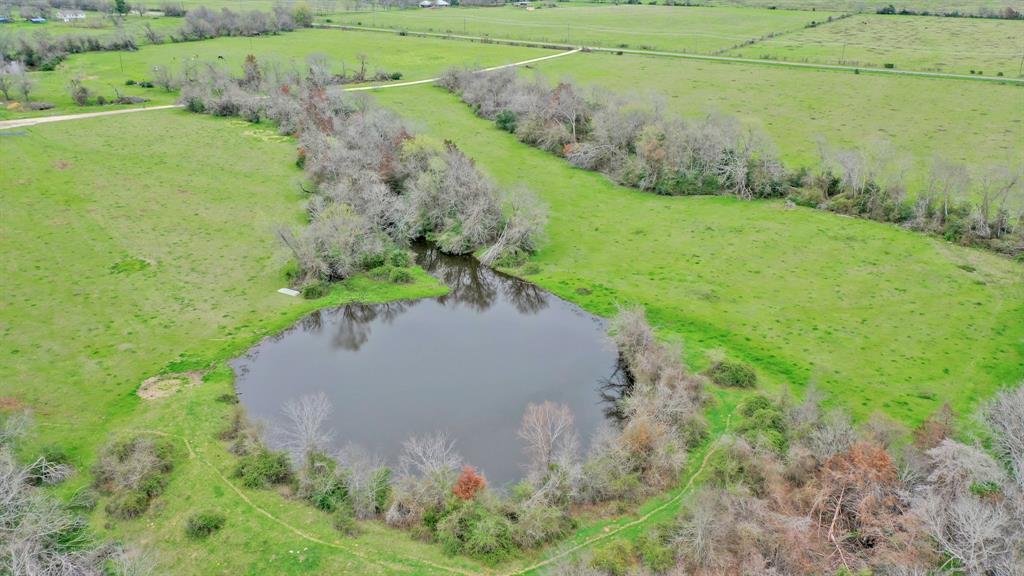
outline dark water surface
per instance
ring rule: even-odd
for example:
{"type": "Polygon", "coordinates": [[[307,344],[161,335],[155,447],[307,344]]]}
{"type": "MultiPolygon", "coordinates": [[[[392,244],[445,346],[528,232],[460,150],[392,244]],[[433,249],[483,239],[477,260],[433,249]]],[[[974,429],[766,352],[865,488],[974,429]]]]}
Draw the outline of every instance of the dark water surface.
{"type": "Polygon", "coordinates": [[[378,305],[351,305],[312,314],[281,335],[265,340],[234,362],[241,401],[253,417],[280,423],[283,403],[303,395],[324,392],[333,403],[332,427],[338,448],[350,441],[377,452],[396,465],[402,442],[410,436],[447,430],[465,461],[481,469],[495,486],[521,479],[524,456],[516,432],[526,405],[550,400],[567,404],[573,409],[581,439],[586,440],[605,418],[601,389],[615,374],[616,354],[606,340],[603,321],[529,283],[493,272],[470,258],[444,256],[435,250],[420,249],[418,263],[449,286],[451,293],[438,298],[378,305]]]}

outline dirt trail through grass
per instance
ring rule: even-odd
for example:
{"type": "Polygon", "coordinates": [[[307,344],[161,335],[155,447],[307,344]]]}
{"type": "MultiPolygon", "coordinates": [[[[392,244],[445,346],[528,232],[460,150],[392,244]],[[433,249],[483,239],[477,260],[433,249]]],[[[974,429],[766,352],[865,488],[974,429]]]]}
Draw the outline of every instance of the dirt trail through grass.
{"type": "Polygon", "coordinates": [[[541,561],[520,569],[504,573],[502,576],[520,576],[534,572],[570,555],[614,536],[628,529],[644,524],[657,514],[677,503],[692,490],[695,481],[703,472],[709,460],[717,451],[719,446],[716,440],[729,430],[733,413],[730,413],[726,420],[725,426],[721,434],[708,440],[710,446],[702,458],[700,466],[692,473],[677,494],[636,519],[589,538],[541,561]]]}
{"type": "MultiPolygon", "coordinates": [[[[180,104],[174,104],[107,111],[31,118],[4,121],[0,121],[0,130],[28,127],[40,124],[124,114],[128,113],[179,108],[184,106],[180,104]]],[[[397,83],[380,84],[347,88],[342,90],[346,92],[373,91],[390,88],[408,87],[436,82],[439,78],[434,77],[426,79],[397,83]]],[[[481,69],[480,72],[488,72],[513,67],[517,67],[561,57],[577,53],[580,49],[571,49],[561,53],[481,69]]]]}

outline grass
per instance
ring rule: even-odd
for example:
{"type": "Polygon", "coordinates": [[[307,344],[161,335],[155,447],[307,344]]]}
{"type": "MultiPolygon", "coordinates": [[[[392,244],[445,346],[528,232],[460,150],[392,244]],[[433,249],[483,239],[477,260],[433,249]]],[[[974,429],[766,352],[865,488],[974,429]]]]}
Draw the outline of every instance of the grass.
{"type": "Polygon", "coordinates": [[[820,22],[839,13],[797,12],[734,8],[678,7],[633,5],[571,7],[558,7],[528,11],[510,6],[498,8],[464,8],[433,10],[404,10],[384,12],[343,13],[330,17],[334,23],[427,32],[460,34],[498,38],[609,47],[621,47],[693,52],[710,52],[726,49],[768,34],[799,29],[813,21],[820,22]]]}
{"type": "MultiPolygon", "coordinates": [[[[294,144],[239,122],[169,111],[33,127],[22,137],[0,139],[6,169],[2,192],[2,236],[11,256],[4,261],[0,318],[5,345],[0,352],[0,398],[35,411],[39,423],[33,445],[57,444],[66,447],[81,471],[66,491],[85,483],[98,448],[110,435],[147,431],[179,439],[178,458],[170,486],[151,512],[138,521],[109,522],[99,506],[91,524],[109,536],[153,544],[176,574],[294,574],[323,571],[369,574],[436,573],[418,559],[432,559],[456,566],[473,564],[442,557],[439,551],[376,525],[366,525],[367,534],[354,544],[318,545],[284,528],[239,498],[217,472],[229,477],[232,460],[214,437],[228,421],[230,406],[214,399],[231,391],[231,373],[222,362],[242,352],[263,336],[280,331],[312,308],[354,300],[378,301],[440,294],[444,288],[420,271],[414,284],[397,286],[356,279],[319,301],[308,301],[275,293],[285,282],[280,271],[284,262],[272,233],[275,225],[300,219],[301,201],[295,184],[301,174],[293,165],[294,144]],[[144,378],[165,371],[207,368],[218,365],[203,384],[163,400],[143,401],[134,392],[144,378]],[[183,527],[189,515],[199,509],[221,510],[230,516],[224,529],[202,543],[188,538],[183,527]],[[190,458],[183,441],[186,437],[196,455],[190,458]],[[120,266],[139,259],[148,266],[120,266]]],[[[280,498],[275,492],[243,491],[253,503],[326,543],[338,541],[327,516],[280,498]]]]}
{"type": "Polygon", "coordinates": [[[1018,77],[1022,75],[1021,56],[1024,51],[1024,21],[934,17],[909,17],[874,15],[858,15],[813,28],[801,30],[727,52],[731,56],[883,68],[887,63],[901,69],[963,74],[977,73],[992,76],[1018,77]]]}
{"type": "Polygon", "coordinates": [[[935,13],[941,13],[957,11],[967,14],[979,14],[985,11],[992,13],[1002,12],[1006,7],[1014,7],[1019,11],[1024,10],[1024,2],[1019,0],[854,0],[712,0],[708,3],[715,5],[759,7],[764,8],[775,7],[786,10],[839,10],[853,12],[875,12],[892,4],[897,10],[928,11],[935,13]]]}
{"type": "MultiPolygon", "coordinates": [[[[0,185],[0,234],[8,250],[2,273],[0,404],[31,407],[40,423],[32,445],[61,444],[83,471],[62,492],[89,482],[87,468],[109,434],[142,433],[166,435],[179,444],[175,471],[165,494],[139,521],[108,521],[100,505],[91,523],[106,536],[149,544],[161,554],[166,568],[182,574],[504,574],[528,567],[552,551],[533,552],[503,568],[484,567],[370,522],[357,540],[339,537],[328,516],[269,491],[237,490],[230,480],[231,460],[214,436],[226,425],[230,407],[215,400],[233,389],[225,361],[316,307],[350,301],[379,301],[436,294],[444,289],[420,271],[412,285],[392,286],[356,278],[316,303],[279,295],[284,261],[271,234],[276,224],[299,221],[301,208],[293,141],[244,123],[166,111],[32,127],[0,137],[5,169],[0,185]],[[211,368],[202,384],[162,400],[143,401],[134,394],[139,382],[156,373],[211,368]],[[210,508],[229,517],[224,529],[202,542],[186,537],[184,526],[190,514],[210,508]]],[[[527,184],[551,206],[547,238],[530,279],[597,314],[610,315],[618,304],[643,303],[662,337],[685,341],[689,364],[700,370],[711,348],[755,365],[769,390],[814,381],[861,418],[880,409],[912,425],[947,399],[966,412],[999,386],[1017,381],[1024,370],[1024,267],[986,253],[964,249],[889,226],[768,202],[743,202],[728,198],[664,198],[629,190],[519,143],[437,88],[421,86],[380,92],[376,97],[436,136],[453,140],[503,185],[527,184]]],[[[524,59],[543,52],[444,41],[433,53],[424,40],[332,31],[307,31],[255,41],[267,56],[278,51],[283,59],[322,49],[337,57],[363,50],[384,62],[420,64],[425,78],[461,58],[524,59]]],[[[579,543],[619,526],[617,537],[634,537],[647,523],[629,524],[648,514],[650,523],[673,517],[681,499],[674,491],[646,503],[628,518],[586,521],[569,541],[579,543]]],[[[613,71],[643,87],[646,74],[630,69],[657,61],[694,74],[684,61],[583,55],[560,59],[607,58],[621,66],[613,71]]],[[[249,39],[224,39],[180,46],[239,62],[249,39]]],[[[737,392],[714,390],[719,400],[709,416],[715,430],[724,430],[737,392]]],[[[755,74],[717,64],[691,83],[755,74]]],[[[814,77],[842,81],[847,75],[778,77],[775,82],[815,87],[814,77]]],[[[116,54],[89,54],[79,58],[114,57],[92,73],[114,82],[116,54]]],[[[756,77],[752,92],[781,100],[799,93],[770,94],[756,77]]],[[[924,84],[889,88],[921,97],[924,84]]],[[[692,455],[688,475],[697,473],[702,452],[692,455]]],[[[126,74],[146,70],[151,60],[139,60],[126,74]]],[[[862,98],[882,84],[871,83],[854,92],[862,98]]],[[[736,85],[723,101],[740,96],[736,85]]],[[[590,60],[578,70],[594,73],[590,60]]]]}
{"type": "Polygon", "coordinates": [[[751,64],[707,62],[640,56],[589,53],[535,64],[534,68],[552,81],[567,77],[588,85],[598,85],[623,94],[655,94],[663,98],[667,109],[690,117],[717,111],[739,117],[742,121],[765,131],[774,140],[784,161],[792,168],[819,164],[818,141],[823,138],[836,147],[872,147],[887,141],[909,164],[908,183],[913,187],[922,185],[936,154],[979,168],[991,163],[1020,164],[1020,143],[1024,141],[1024,86],[941,79],[917,78],[789,68],[751,64]]]}
{"type": "Polygon", "coordinates": [[[609,316],[621,304],[643,303],[663,336],[685,341],[691,365],[703,367],[707,350],[725,348],[729,357],[749,362],[768,378],[769,385],[816,383],[860,418],[880,409],[905,422],[915,424],[946,400],[965,411],[1000,386],[1016,382],[1024,369],[1024,267],[988,253],[964,249],[888,225],[842,217],[810,209],[787,210],[778,202],[746,202],[724,197],[667,198],[625,189],[597,174],[575,169],[556,157],[526,147],[472,114],[468,107],[451,106],[456,98],[429,86],[378,94],[379,101],[420,122],[423,129],[453,140],[504,186],[526,184],[550,204],[549,241],[534,260],[541,270],[529,279],[599,315],[609,316]]]}
{"type": "Polygon", "coordinates": [[[327,54],[341,72],[341,62],[351,69],[358,66],[358,54],[369,54],[368,71],[402,72],[404,81],[435,77],[452,65],[494,66],[551,54],[549,50],[495,45],[482,45],[436,39],[404,38],[376,33],[332,30],[300,30],[294,32],[258,38],[221,38],[199,42],[173,43],[144,47],[135,52],[95,52],[70,56],[55,72],[33,72],[38,85],[31,99],[54,103],[57,108],[40,113],[31,113],[0,109],[0,120],[44,114],[88,112],[120,108],[116,106],[82,107],[74,105],[67,88],[67,81],[77,74],[84,77],[86,87],[110,99],[117,93],[150,98],[153,105],[174,103],[177,95],[156,87],[151,89],[124,85],[127,80],[150,80],[155,66],[169,66],[178,71],[186,60],[223,62],[240,69],[247,54],[255,54],[262,63],[277,62],[287,66],[303,66],[307,54],[327,54]]]}
{"type": "Polygon", "coordinates": [[[0,25],[0,35],[15,35],[43,33],[53,36],[74,35],[91,35],[113,37],[122,31],[134,37],[140,45],[148,42],[143,34],[145,24],[149,24],[154,30],[164,35],[175,33],[184,21],[182,18],[127,15],[116,25],[110,16],[94,12],[87,12],[87,19],[66,23],[58,19],[55,10],[50,20],[42,24],[36,24],[19,19],[16,22],[0,25]]]}

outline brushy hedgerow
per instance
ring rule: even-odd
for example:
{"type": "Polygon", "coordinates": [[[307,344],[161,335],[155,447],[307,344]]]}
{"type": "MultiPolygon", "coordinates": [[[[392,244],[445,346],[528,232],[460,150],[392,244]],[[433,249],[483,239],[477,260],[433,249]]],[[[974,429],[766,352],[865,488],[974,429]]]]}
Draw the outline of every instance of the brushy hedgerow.
{"type": "Polygon", "coordinates": [[[483,72],[450,68],[437,84],[458,95],[480,116],[495,121],[500,129],[511,132],[524,142],[564,157],[576,167],[603,172],[617,183],[665,195],[726,194],[745,199],[785,197],[798,204],[902,226],[940,236],[952,242],[983,247],[1011,256],[1024,258],[1024,169],[1021,165],[980,167],[972,172],[963,165],[937,157],[926,186],[909,197],[905,184],[906,169],[898,152],[879,145],[868,149],[837,149],[820,142],[821,166],[815,175],[805,168],[789,174],[778,159],[773,143],[764,134],[742,126],[736,118],[715,114],[694,120],[666,116],[657,100],[629,98],[596,90],[586,95],[573,83],[563,81],[551,87],[538,78],[532,81],[520,78],[514,70],[483,72]]]}
{"type": "MultiPolygon", "coordinates": [[[[282,228],[278,234],[298,262],[300,284],[335,281],[384,265],[384,257],[412,241],[427,239],[447,253],[466,254],[487,247],[482,258],[488,263],[514,264],[536,249],[546,219],[545,210],[535,195],[523,189],[504,194],[455,144],[418,136],[395,114],[376,106],[365,96],[352,96],[334,88],[345,81],[333,74],[325,58],[311,58],[302,72],[259,64],[251,55],[246,61],[244,75],[238,79],[216,64],[207,64],[186,72],[180,98],[189,110],[223,116],[239,116],[255,123],[266,119],[276,124],[280,132],[299,137],[299,162],[314,185],[308,200],[309,225],[297,230],[282,228]]],[[[398,283],[408,281],[410,274],[390,271],[377,275],[398,283]]]]}

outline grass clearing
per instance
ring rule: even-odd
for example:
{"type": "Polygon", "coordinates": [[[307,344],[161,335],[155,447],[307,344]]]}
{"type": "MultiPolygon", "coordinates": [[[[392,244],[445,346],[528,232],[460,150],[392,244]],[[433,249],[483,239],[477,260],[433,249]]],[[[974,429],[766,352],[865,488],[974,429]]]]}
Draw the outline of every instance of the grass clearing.
{"type": "Polygon", "coordinates": [[[135,52],[96,52],[71,56],[53,72],[32,72],[38,83],[31,99],[56,103],[56,109],[33,113],[0,109],[0,120],[32,116],[86,112],[123,108],[123,106],[75,106],[67,88],[67,81],[78,74],[84,78],[84,85],[110,99],[116,94],[151,98],[151,104],[171,104],[177,96],[158,87],[146,88],[125,85],[126,80],[151,80],[155,66],[169,66],[179,74],[184,61],[221,62],[240,69],[247,54],[254,54],[262,63],[277,62],[286,66],[303,66],[307,54],[326,54],[341,72],[342,63],[350,69],[359,67],[358,54],[368,54],[368,74],[380,70],[403,73],[401,82],[435,77],[451,66],[466,65],[488,67],[554,54],[551,50],[495,45],[483,45],[437,39],[407,38],[377,33],[330,30],[299,30],[294,32],[255,38],[229,37],[203,41],[147,46],[135,52]]]}
{"type": "Polygon", "coordinates": [[[765,35],[800,29],[813,21],[822,22],[837,12],[797,12],[734,8],[683,7],[632,5],[575,7],[559,4],[557,8],[546,8],[530,11],[510,6],[494,8],[465,8],[434,10],[402,10],[379,12],[344,13],[331,16],[333,23],[426,32],[459,34],[497,38],[582,45],[706,53],[726,49],[765,35]]]}
{"type": "Polygon", "coordinates": [[[818,141],[822,136],[835,147],[871,146],[888,141],[909,163],[908,183],[912,186],[923,185],[933,158],[938,155],[974,166],[1020,162],[1020,146],[1024,139],[1024,86],[800,69],[751,64],[709,62],[630,55],[591,53],[536,64],[532,67],[552,82],[564,77],[624,94],[653,94],[663,98],[668,109],[689,117],[721,111],[765,131],[775,142],[784,161],[792,168],[819,164],[818,141]]]}
{"type": "Polygon", "coordinates": [[[749,362],[773,385],[816,383],[860,418],[880,409],[907,423],[918,422],[947,399],[960,409],[968,409],[1000,386],[1016,381],[1024,368],[1024,267],[991,254],[963,249],[888,225],[842,217],[810,209],[786,210],[780,202],[747,202],[721,197],[668,198],[617,187],[598,174],[575,169],[562,160],[524,145],[471,113],[467,106],[452,107],[455,97],[430,86],[378,94],[380,102],[421,123],[424,130],[453,140],[504,186],[526,184],[550,204],[549,241],[534,260],[541,272],[528,278],[597,314],[610,316],[618,304],[644,303],[651,321],[666,337],[683,339],[691,366],[703,367],[707,350],[724,347],[730,357],[749,362]],[[974,361],[963,362],[967,349],[974,361]]]}
{"type": "Polygon", "coordinates": [[[1021,56],[1024,51],[1024,21],[936,17],[908,17],[873,15],[858,15],[813,28],[805,29],[729,51],[728,56],[884,68],[888,63],[899,69],[962,74],[982,73],[989,76],[1021,77],[1021,56]]]}

